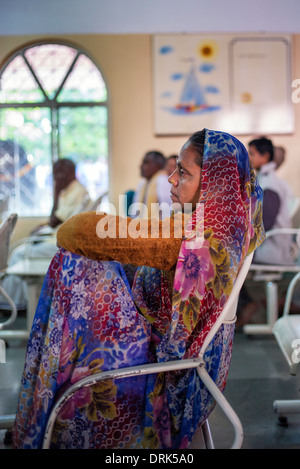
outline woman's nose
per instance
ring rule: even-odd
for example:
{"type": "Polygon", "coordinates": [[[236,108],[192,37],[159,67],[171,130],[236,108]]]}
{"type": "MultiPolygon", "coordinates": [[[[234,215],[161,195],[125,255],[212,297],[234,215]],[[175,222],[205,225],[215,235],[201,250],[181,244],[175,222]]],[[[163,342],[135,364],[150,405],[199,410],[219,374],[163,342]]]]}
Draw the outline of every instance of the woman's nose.
{"type": "Polygon", "coordinates": [[[170,176],[169,175],[168,182],[171,184],[176,187],[178,183],[176,176],[176,168],[170,176]]]}

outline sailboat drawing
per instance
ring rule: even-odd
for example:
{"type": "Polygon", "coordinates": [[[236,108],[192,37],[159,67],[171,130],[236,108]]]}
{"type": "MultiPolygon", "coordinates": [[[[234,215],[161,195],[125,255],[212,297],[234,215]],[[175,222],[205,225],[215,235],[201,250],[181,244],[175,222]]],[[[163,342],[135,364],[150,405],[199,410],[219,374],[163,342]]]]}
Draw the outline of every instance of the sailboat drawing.
{"type": "Polygon", "coordinates": [[[202,87],[197,79],[194,65],[192,65],[186,78],[186,80],[181,94],[179,103],[172,108],[168,108],[166,109],[176,114],[195,114],[213,111],[220,109],[220,106],[210,106],[207,102],[204,91],[202,87]]]}

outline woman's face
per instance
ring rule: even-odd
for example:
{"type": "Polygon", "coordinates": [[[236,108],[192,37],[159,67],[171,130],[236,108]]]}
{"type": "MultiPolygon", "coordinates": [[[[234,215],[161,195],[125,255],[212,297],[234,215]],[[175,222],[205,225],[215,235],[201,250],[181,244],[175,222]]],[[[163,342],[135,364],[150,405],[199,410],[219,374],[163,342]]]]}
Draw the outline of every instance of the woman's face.
{"type": "Polygon", "coordinates": [[[200,167],[196,162],[197,155],[191,144],[186,143],[180,151],[176,162],[177,166],[175,170],[168,179],[172,185],[171,190],[171,198],[174,203],[180,203],[183,208],[185,203],[191,203],[194,209],[199,200],[201,187],[201,176],[202,172],[200,167]]]}

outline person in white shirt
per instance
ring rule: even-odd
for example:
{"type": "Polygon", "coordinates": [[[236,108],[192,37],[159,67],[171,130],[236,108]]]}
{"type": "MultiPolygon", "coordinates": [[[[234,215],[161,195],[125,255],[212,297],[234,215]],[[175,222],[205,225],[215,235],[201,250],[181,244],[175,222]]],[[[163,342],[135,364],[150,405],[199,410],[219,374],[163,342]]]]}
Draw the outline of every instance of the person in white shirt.
{"type": "MultiPolygon", "coordinates": [[[[251,163],[257,174],[257,180],[263,191],[263,205],[262,218],[265,231],[277,228],[290,228],[292,225],[292,219],[290,208],[292,195],[291,190],[287,183],[278,176],[276,172],[278,162],[274,158],[274,148],[271,140],[264,137],[260,137],[249,142],[249,158],[251,163]]],[[[257,264],[288,265],[295,263],[292,257],[292,236],[283,234],[278,234],[264,240],[255,252],[253,261],[257,264]]],[[[239,303],[237,313],[237,328],[249,323],[251,319],[259,309],[259,303],[249,294],[244,284],[240,293],[239,303]]]]}
{"type": "MultiPolygon", "coordinates": [[[[274,148],[271,140],[263,137],[261,138],[252,140],[249,144],[249,155],[252,166],[257,172],[257,179],[264,193],[263,206],[263,220],[265,231],[277,228],[290,228],[292,225],[292,220],[290,212],[291,190],[288,184],[276,174],[277,165],[274,159],[274,148]]],[[[291,239],[285,235],[278,235],[264,241],[255,254],[255,262],[261,263],[278,264],[288,264],[293,263],[291,256],[291,239]]]]}
{"type": "Polygon", "coordinates": [[[144,156],[141,166],[141,175],[142,179],[139,183],[133,199],[132,211],[131,215],[136,216],[135,212],[138,210],[142,212],[137,215],[141,218],[148,218],[153,217],[162,219],[170,215],[172,201],[170,197],[170,192],[171,186],[168,180],[168,175],[165,169],[166,160],[162,153],[157,151],[148,151],[144,156]],[[162,211],[158,209],[158,205],[163,207],[162,211]],[[139,208],[136,204],[139,204],[139,208]]]}
{"type": "Polygon", "coordinates": [[[76,177],[76,167],[72,160],[66,158],[58,160],[53,166],[54,186],[54,202],[49,221],[49,225],[54,228],[69,218],[74,214],[80,210],[82,204],[87,202],[89,198],[88,192],[84,186],[80,183],[76,177]]]}
{"type": "Polygon", "coordinates": [[[40,225],[33,230],[31,234],[39,235],[39,233],[44,234],[45,230],[45,226],[55,229],[62,223],[75,214],[81,212],[91,201],[87,190],[79,181],[76,177],[76,167],[73,161],[67,158],[63,158],[54,163],[53,170],[54,189],[53,200],[53,207],[48,222],[44,225],[40,225]]]}

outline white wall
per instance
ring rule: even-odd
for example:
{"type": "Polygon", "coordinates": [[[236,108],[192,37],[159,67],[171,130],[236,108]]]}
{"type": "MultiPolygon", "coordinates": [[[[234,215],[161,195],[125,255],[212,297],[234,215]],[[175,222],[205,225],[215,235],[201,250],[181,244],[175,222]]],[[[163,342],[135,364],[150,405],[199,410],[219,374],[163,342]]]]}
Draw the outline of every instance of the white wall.
{"type": "MultiPolygon", "coordinates": [[[[236,33],[241,32],[294,33],[293,78],[300,78],[300,0],[220,0],[0,0],[0,64],[15,50],[29,42],[51,37],[73,41],[88,51],[100,66],[110,89],[110,144],[111,188],[112,202],[117,203],[118,194],[136,186],[139,176],[139,166],[141,158],[145,151],[153,148],[161,150],[167,155],[178,151],[186,138],[177,136],[156,137],[153,133],[153,125],[151,49],[151,34],[160,33],[236,33]],[[124,83],[126,83],[126,93],[124,93],[124,83]]],[[[287,150],[287,161],[280,170],[282,177],[288,181],[296,195],[300,196],[299,176],[300,172],[300,104],[294,105],[295,117],[295,132],[291,135],[271,136],[275,144],[285,146],[287,150]]],[[[245,136],[240,139],[246,144],[252,136],[245,136]]],[[[23,236],[27,234],[22,230],[23,236]]]]}
{"type": "Polygon", "coordinates": [[[300,32],[300,0],[253,0],[249,1],[243,0],[0,0],[1,35],[52,34],[121,34],[188,33],[213,32],[217,33],[230,32],[261,32],[296,33],[300,32]]]}

